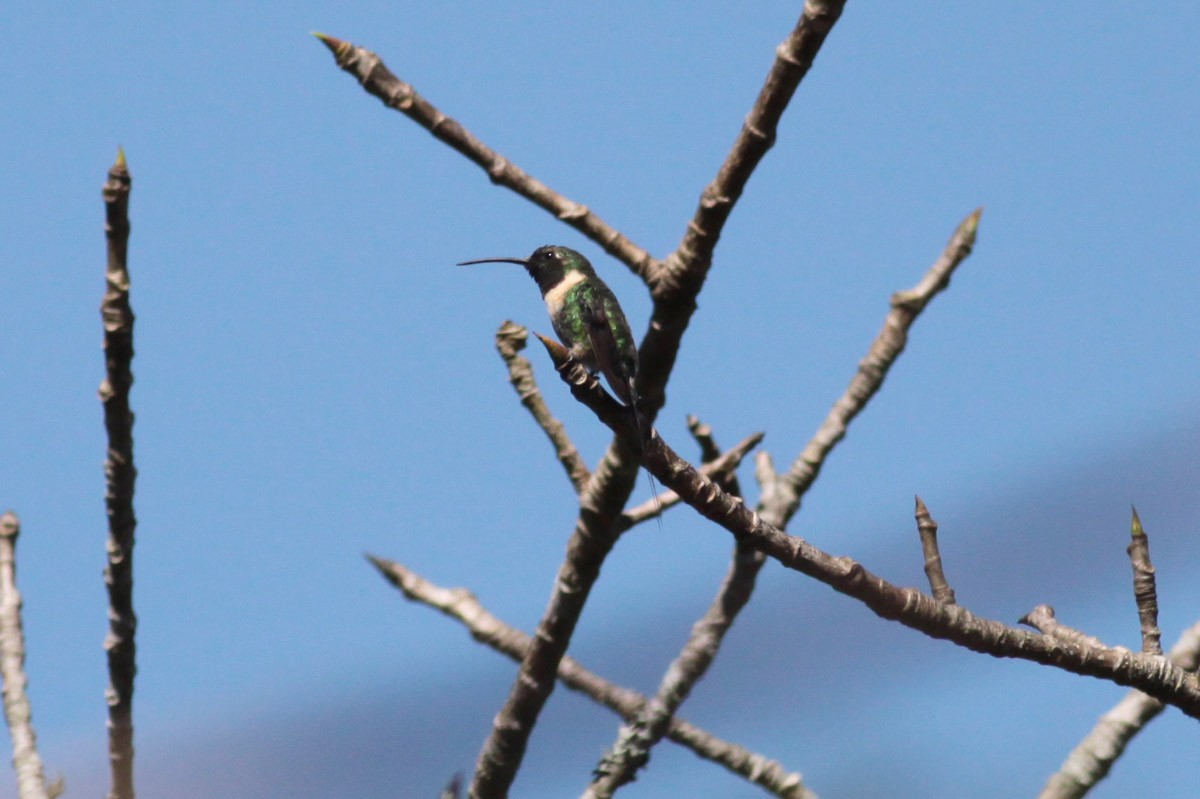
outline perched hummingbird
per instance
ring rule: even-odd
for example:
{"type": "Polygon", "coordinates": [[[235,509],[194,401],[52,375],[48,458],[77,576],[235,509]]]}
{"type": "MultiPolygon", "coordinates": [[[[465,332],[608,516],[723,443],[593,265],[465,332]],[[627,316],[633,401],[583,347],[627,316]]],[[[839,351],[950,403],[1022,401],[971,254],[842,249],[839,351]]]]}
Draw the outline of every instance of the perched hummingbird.
{"type": "Polygon", "coordinates": [[[596,274],[591,264],[582,254],[563,246],[548,245],[538,248],[528,259],[494,258],[465,261],[458,265],[486,263],[513,263],[523,265],[539,286],[555,332],[574,357],[593,373],[601,372],[620,400],[634,411],[640,433],[641,422],[636,384],[638,354],[628,322],[614,294],[596,274]]]}
{"type": "MultiPolygon", "coordinates": [[[[593,373],[603,374],[614,393],[633,413],[640,448],[644,440],[643,422],[636,383],[638,360],[636,345],[627,320],[614,294],[596,274],[591,264],[582,254],[563,246],[547,245],[536,249],[527,259],[493,258],[465,261],[458,265],[489,263],[513,263],[522,265],[538,284],[556,334],[574,357],[593,373]]],[[[657,503],[657,492],[651,475],[651,488],[657,503]]]]}

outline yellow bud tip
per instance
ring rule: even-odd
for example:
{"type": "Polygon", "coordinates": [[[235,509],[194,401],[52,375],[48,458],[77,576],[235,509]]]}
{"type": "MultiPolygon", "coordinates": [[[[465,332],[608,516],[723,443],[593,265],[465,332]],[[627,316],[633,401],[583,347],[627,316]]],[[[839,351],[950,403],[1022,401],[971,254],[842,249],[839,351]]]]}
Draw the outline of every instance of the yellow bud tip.
{"type": "Polygon", "coordinates": [[[123,149],[119,144],[115,164],[115,168],[122,168],[126,167],[126,157],[123,149]]]}
{"type": "Polygon", "coordinates": [[[350,44],[337,38],[318,32],[313,32],[312,35],[324,44],[336,56],[340,57],[342,51],[350,49],[350,44]]]}
{"type": "Polygon", "coordinates": [[[1131,524],[1131,535],[1135,537],[1145,535],[1141,522],[1135,507],[1131,506],[1132,517],[1131,524]]]}
{"type": "Polygon", "coordinates": [[[961,223],[960,230],[963,234],[967,235],[973,238],[976,235],[980,218],[984,207],[981,206],[974,211],[961,223]]]}

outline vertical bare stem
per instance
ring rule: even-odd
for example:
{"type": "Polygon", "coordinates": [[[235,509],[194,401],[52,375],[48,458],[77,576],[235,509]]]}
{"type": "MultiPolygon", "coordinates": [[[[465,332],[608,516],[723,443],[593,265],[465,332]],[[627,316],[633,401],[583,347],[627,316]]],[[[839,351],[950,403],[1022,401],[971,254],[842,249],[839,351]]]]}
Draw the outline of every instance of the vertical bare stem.
{"type": "Polygon", "coordinates": [[[1135,508],[1132,508],[1131,542],[1127,550],[1133,570],[1133,583],[1142,636],[1142,651],[1148,654],[1162,655],[1161,634],[1158,624],[1158,606],[1156,588],[1155,569],[1150,560],[1148,540],[1135,508]]]}
{"type": "Polygon", "coordinates": [[[955,604],[955,594],[945,577],[937,541],[938,525],[932,518],[926,506],[919,496],[915,498],[916,508],[915,515],[925,561],[924,567],[933,595],[938,601],[950,604],[955,604]]]}
{"type": "Polygon", "coordinates": [[[26,692],[27,676],[24,669],[25,649],[21,615],[22,600],[16,584],[16,568],[15,551],[20,529],[18,517],[10,511],[0,516],[0,678],[3,682],[3,698],[4,710],[12,741],[13,762],[17,777],[19,799],[48,799],[42,761],[37,750],[36,737],[32,722],[32,709],[26,692]]]}
{"type": "Polygon", "coordinates": [[[133,457],[132,429],[134,420],[128,396],[132,385],[133,329],[134,317],[129,300],[130,281],[127,266],[127,246],[130,229],[128,207],[131,179],[122,150],[113,164],[102,192],[105,205],[107,247],[106,290],[100,307],[104,330],[105,377],[99,389],[108,441],[105,468],[108,527],[107,560],[104,576],[109,598],[109,631],[105,640],[110,683],[107,690],[109,751],[112,784],[108,799],[134,799],[132,701],[136,668],[135,636],[137,621],[132,602],[134,541],[136,524],[133,503],[136,475],[133,457]]]}

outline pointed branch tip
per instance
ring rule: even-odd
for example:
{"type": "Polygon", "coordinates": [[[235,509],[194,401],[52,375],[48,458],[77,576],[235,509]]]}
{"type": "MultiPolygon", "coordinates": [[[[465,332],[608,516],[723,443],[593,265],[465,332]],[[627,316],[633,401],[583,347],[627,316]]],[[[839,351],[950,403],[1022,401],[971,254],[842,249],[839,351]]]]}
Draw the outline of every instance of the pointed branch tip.
{"type": "Polygon", "coordinates": [[[967,216],[960,225],[959,231],[973,241],[977,233],[980,218],[984,209],[980,206],[967,216]]]}
{"type": "Polygon", "coordinates": [[[331,52],[337,57],[342,49],[349,46],[347,42],[331,36],[319,32],[313,31],[312,35],[326,45],[331,52]]]}
{"type": "Polygon", "coordinates": [[[560,343],[549,338],[538,332],[534,331],[534,335],[540,340],[553,360],[557,363],[565,362],[570,356],[569,351],[560,343]]]}

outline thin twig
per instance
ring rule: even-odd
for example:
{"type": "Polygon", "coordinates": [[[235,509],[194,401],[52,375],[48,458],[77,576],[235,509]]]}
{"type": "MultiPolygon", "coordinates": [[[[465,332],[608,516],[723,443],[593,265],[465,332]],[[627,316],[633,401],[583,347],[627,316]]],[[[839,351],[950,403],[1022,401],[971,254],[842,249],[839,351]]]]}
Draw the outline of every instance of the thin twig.
{"type": "MultiPolygon", "coordinates": [[[[749,435],[732,448],[701,467],[701,472],[719,484],[723,483],[731,479],[736,480],[736,470],[746,455],[762,441],[764,434],[760,432],[749,435]]],[[[622,532],[642,522],[654,517],[680,501],[678,495],[670,491],[665,491],[656,501],[652,499],[629,510],[623,514],[618,526],[622,532]]]]}
{"type": "MultiPolygon", "coordinates": [[[[408,598],[438,610],[463,624],[474,639],[519,662],[531,646],[531,637],[490,614],[468,590],[443,588],[429,582],[399,563],[374,556],[366,556],[387,580],[408,598]]],[[[720,765],[784,799],[815,799],[815,795],[805,787],[800,774],[789,771],[778,762],[721,739],[677,717],[671,721],[667,734],[670,739],[688,748],[700,757],[720,765]]],[[[639,693],[612,683],[590,671],[570,656],[565,656],[558,665],[557,678],[569,688],[584,694],[627,719],[633,719],[649,700],[639,693]]]]}
{"type": "MultiPolygon", "coordinates": [[[[664,737],[674,715],[716,657],[724,636],[752,595],[757,574],[764,556],[746,544],[737,543],[729,570],[708,610],[693,627],[691,635],[680,653],[667,670],[654,697],[630,720],[620,728],[616,741],[595,770],[595,778],[584,794],[585,799],[604,799],[611,796],[617,788],[633,780],[637,772],[648,763],[651,749],[664,737]]],[[[688,429],[700,445],[705,471],[723,458],[710,428],[693,416],[688,419],[688,429]]],[[[736,496],[740,496],[735,467],[721,472],[710,470],[707,475],[736,496]]],[[[748,452],[750,447],[744,443],[738,446],[748,452]]]]}
{"type": "Polygon", "coordinates": [[[938,601],[950,604],[955,604],[955,594],[945,577],[937,541],[938,525],[932,518],[924,502],[918,495],[915,499],[915,514],[925,562],[924,568],[933,595],[938,601]]]}
{"type": "Polygon", "coordinates": [[[358,79],[364,90],[380,99],[385,105],[406,115],[439,139],[485,170],[492,182],[507,188],[542,208],[587,237],[648,282],[656,262],[652,256],[583,205],[566,198],[530,175],[479,140],[458,122],[444,114],[389,70],[377,54],[334,37],[315,33],[334,55],[338,66],[358,79]]]}
{"type": "MultiPolygon", "coordinates": [[[[700,460],[702,464],[708,464],[720,457],[721,451],[715,440],[711,426],[704,423],[695,415],[689,414],[686,419],[687,428],[700,449],[700,460]]],[[[740,488],[735,485],[737,479],[735,475],[731,475],[729,479],[721,484],[727,490],[740,495],[740,488]]]]}
{"type": "MultiPolygon", "coordinates": [[[[959,605],[945,604],[918,590],[895,585],[874,574],[850,557],[832,557],[800,537],[792,536],[744,506],[742,499],[730,496],[674,452],[654,430],[644,443],[643,465],[666,486],[674,490],[699,513],[783,564],[860,601],[883,618],[894,620],[931,637],[950,641],[969,649],[999,657],[1018,658],[1136,688],[1180,709],[1189,716],[1200,719],[1200,680],[1159,657],[1135,653],[1123,648],[1067,645],[1056,637],[1036,634],[976,615],[959,605]]],[[[596,378],[570,357],[565,347],[542,337],[543,342],[574,397],[589,407],[620,438],[634,434],[626,410],[602,389],[596,378]]]]}
{"type": "MultiPolygon", "coordinates": [[[[1162,702],[1139,691],[1131,691],[1099,719],[1097,723],[1068,756],[1058,772],[1051,776],[1039,795],[1039,799],[1080,799],[1105,777],[1135,735],[1162,712],[1165,706],[1162,702]]],[[[1168,655],[1173,664],[1194,673],[1200,665],[1200,621],[1183,633],[1168,655]]]]}
{"type": "Polygon", "coordinates": [[[104,579],[108,591],[110,628],[105,640],[110,683],[107,690],[109,753],[112,784],[108,799],[134,799],[132,702],[136,667],[135,637],[137,622],[132,603],[133,575],[133,553],[136,524],[133,502],[136,474],[133,457],[133,417],[128,396],[132,385],[133,331],[134,317],[129,300],[130,281],[127,266],[127,246],[129,234],[128,205],[131,182],[123,151],[119,151],[102,192],[105,204],[107,248],[106,289],[101,305],[106,375],[99,388],[108,439],[106,465],[106,503],[109,531],[104,579]]]}
{"type": "Polygon", "coordinates": [[[49,799],[42,761],[37,748],[36,736],[32,721],[32,707],[26,691],[28,680],[25,670],[25,644],[21,614],[22,599],[16,584],[16,546],[20,531],[19,519],[11,510],[0,516],[0,678],[3,684],[3,703],[6,720],[12,741],[12,757],[17,779],[18,795],[19,799],[49,799]]]}
{"type": "Polygon", "coordinates": [[[1148,539],[1135,508],[1132,508],[1131,543],[1127,549],[1133,572],[1133,585],[1136,604],[1138,612],[1142,638],[1142,652],[1158,656],[1162,654],[1160,629],[1158,625],[1158,605],[1156,588],[1155,569],[1150,558],[1148,539]]]}
{"type": "Polygon", "coordinates": [[[544,400],[534,377],[532,364],[519,354],[526,346],[528,334],[526,328],[511,321],[505,321],[497,331],[495,339],[497,349],[508,368],[509,380],[520,400],[553,445],[558,459],[566,471],[578,494],[590,478],[590,473],[585,462],[560,421],[553,416],[544,400]]]}
{"type": "Polygon", "coordinates": [[[977,209],[963,220],[952,235],[942,254],[914,288],[893,294],[891,308],[879,332],[842,397],[837,400],[817,432],[776,487],[775,501],[763,507],[763,513],[777,526],[784,527],[799,508],[802,496],[816,479],[830,451],[846,434],[849,423],[857,416],[882,385],[892,365],[905,348],[909,329],[930,301],[947,286],[954,271],[969,255],[974,244],[982,209],[977,209]]]}

